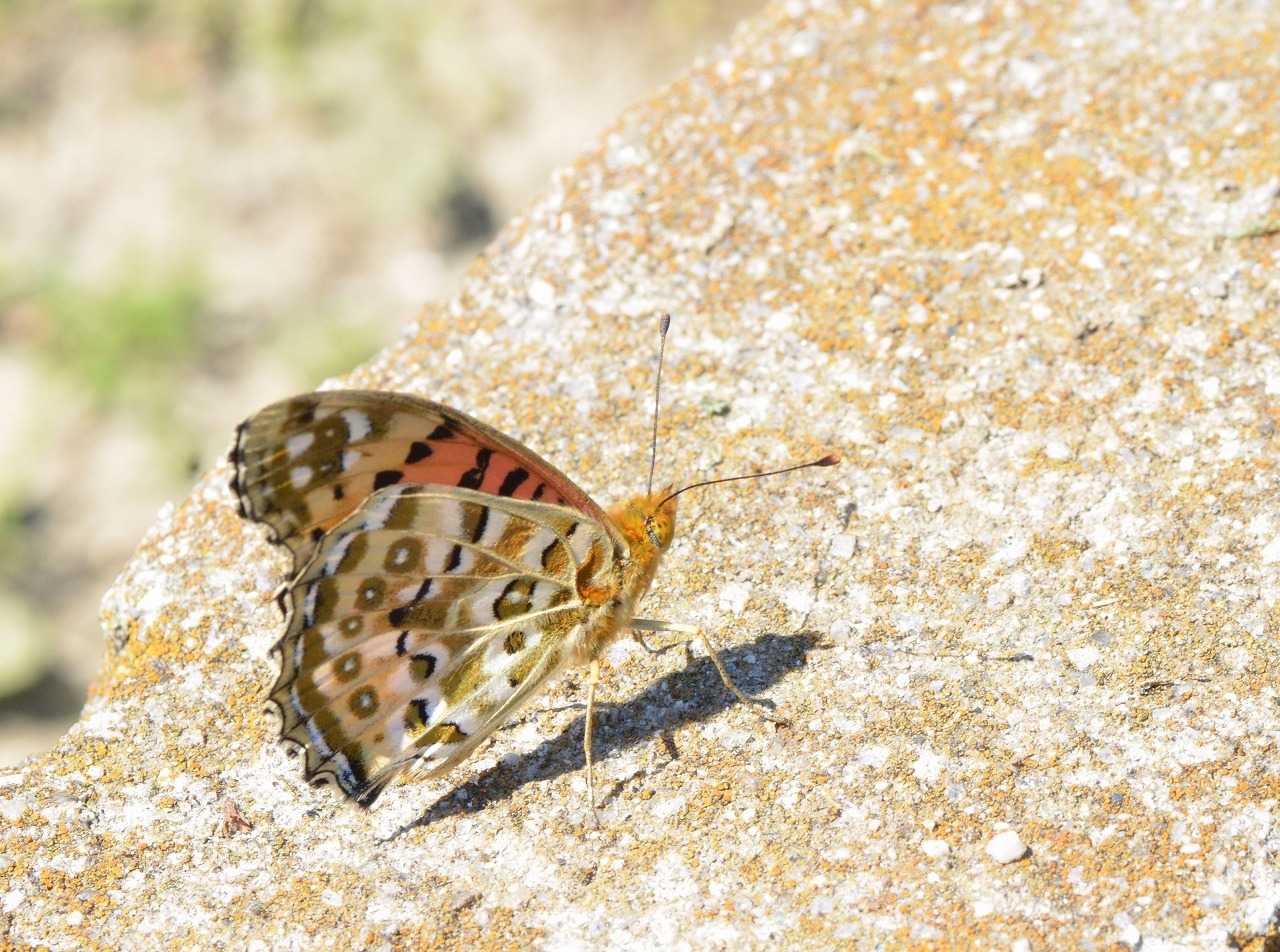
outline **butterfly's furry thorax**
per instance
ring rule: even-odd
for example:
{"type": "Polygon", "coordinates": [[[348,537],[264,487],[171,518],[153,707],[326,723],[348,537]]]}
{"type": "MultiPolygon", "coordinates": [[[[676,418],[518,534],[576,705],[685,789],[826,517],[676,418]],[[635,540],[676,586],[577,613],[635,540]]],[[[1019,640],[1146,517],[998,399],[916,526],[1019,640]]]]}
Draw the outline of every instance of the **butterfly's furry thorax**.
{"type": "Polygon", "coordinates": [[[626,632],[640,602],[655,578],[663,554],[669,546],[674,536],[677,501],[664,492],[635,497],[609,510],[608,516],[627,545],[627,556],[616,563],[617,582],[611,591],[594,590],[580,579],[578,590],[584,605],[601,607],[593,613],[573,660],[577,664],[585,664],[599,657],[604,650],[626,632]]]}

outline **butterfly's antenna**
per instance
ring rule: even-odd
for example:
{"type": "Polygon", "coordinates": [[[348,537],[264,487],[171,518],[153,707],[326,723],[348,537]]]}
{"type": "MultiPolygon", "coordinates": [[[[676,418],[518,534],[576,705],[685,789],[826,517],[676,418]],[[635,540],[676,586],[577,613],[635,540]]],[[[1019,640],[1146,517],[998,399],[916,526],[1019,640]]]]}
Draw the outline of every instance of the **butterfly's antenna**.
{"type": "Polygon", "coordinates": [[[646,496],[651,495],[654,474],[656,466],[656,454],[658,431],[660,392],[666,337],[672,319],[669,313],[664,313],[660,321],[660,345],[658,367],[655,388],[653,430],[651,442],[651,464],[646,491],[646,496]]]}
{"type": "Polygon", "coordinates": [[[714,479],[696,483],[683,487],[664,498],[657,508],[659,509],[668,502],[688,490],[716,484],[739,480],[760,478],[782,474],[810,467],[824,467],[836,465],[841,461],[841,453],[833,452],[819,459],[771,471],[714,479]]]}

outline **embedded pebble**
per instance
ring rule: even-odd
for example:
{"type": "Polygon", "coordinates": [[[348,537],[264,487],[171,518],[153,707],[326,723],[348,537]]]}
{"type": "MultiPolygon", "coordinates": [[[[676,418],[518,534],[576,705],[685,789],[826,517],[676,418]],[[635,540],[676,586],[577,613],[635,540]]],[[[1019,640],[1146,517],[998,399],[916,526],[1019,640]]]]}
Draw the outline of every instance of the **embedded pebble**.
{"type": "Polygon", "coordinates": [[[922,851],[932,859],[939,859],[949,854],[950,848],[945,840],[937,839],[928,839],[921,842],[920,846],[922,851]]]}
{"type": "Polygon", "coordinates": [[[1006,864],[1014,862],[1024,857],[1028,851],[1028,847],[1021,839],[1018,833],[1012,830],[1005,830],[993,837],[986,847],[986,851],[997,863],[1006,864]]]}
{"type": "Polygon", "coordinates": [[[21,796],[0,801],[0,817],[11,823],[17,822],[28,807],[28,803],[26,799],[21,796]]]}

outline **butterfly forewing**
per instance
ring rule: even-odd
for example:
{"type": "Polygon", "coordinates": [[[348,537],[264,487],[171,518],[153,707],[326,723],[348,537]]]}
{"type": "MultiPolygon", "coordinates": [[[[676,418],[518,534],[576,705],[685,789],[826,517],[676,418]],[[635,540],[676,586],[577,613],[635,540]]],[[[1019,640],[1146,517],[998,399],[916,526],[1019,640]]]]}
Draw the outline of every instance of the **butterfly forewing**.
{"type": "Polygon", "coordinates": [[[286,546],[293,555],[295,572],[309,560],[319,539],[383,487],[408,484],[456,486],[495,496],[566,505],[604,523],[607,518],[597,504],[559,470],[510,438],[467,415],[437,403],[405,395],[373,391],[329,391],[298,396],[266,407],[241,425],[232,454],[234,469],[233,485],[243,516],[268,525],[274,541],[286,546]]]}

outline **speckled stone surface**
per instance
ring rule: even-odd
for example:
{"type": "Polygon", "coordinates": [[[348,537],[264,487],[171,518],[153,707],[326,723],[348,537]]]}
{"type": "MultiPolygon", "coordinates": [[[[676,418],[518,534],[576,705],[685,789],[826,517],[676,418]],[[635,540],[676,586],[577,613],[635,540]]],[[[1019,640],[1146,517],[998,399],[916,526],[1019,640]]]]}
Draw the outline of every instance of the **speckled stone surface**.
{"type": "Polygon", "coordinates": [[[777,701],[792,723],[774,730],[733,702],[702,653],[613,651],[597,748],[605,806],[599,831],[585,815],[581,676],[565,679],[448,780],[396,787],[369,813],[305,786],[262,710],[281,626],[271,597],[284,560],[236,516],[221,469],[160,519],[103,604],[110,656],[82,720],[54,751],[0,777],[0,947],[99,948],[831,948],[1271,948],[1280,898],[1278,639],[1280,399],[1280,9],[1272,3],[963,3],[878,6],[783,3],[744,25],[733,43],[630,112],[497,239],[452,301],[424,312],[397,342],[346,382],[406,389],[453,404],[519,436],[607,503],[643,488],[658,311],[672,311],[658,478],[680,483],[845,450],[842,467],[703,491],[683,504],[684,524],[644,613],[708,628],[742,684],[777,701]]]}

